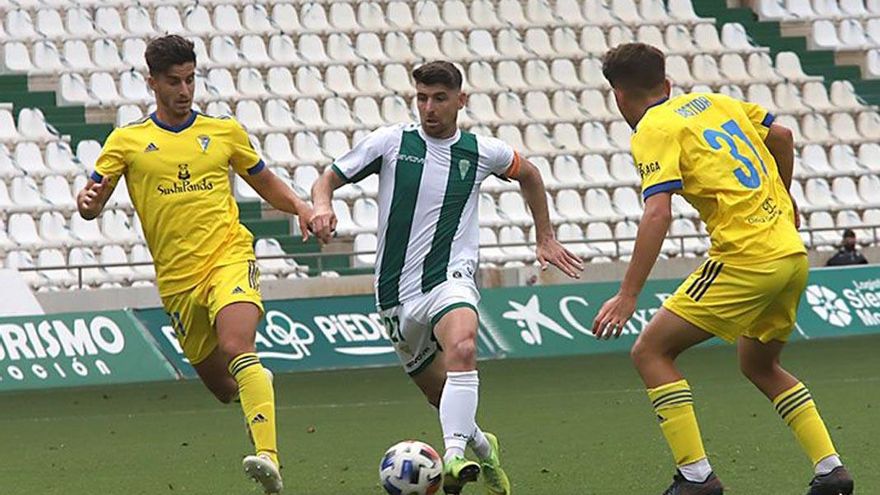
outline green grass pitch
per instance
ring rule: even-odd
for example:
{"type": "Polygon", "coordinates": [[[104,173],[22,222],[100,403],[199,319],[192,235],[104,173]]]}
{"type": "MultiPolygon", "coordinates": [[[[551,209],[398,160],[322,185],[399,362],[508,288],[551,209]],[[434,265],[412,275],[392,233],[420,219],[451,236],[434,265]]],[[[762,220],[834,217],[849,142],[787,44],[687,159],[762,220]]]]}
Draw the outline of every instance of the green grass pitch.
{"type": "MultiPolygon", "coordinates": [[[[241,473],[240,458],[250,451],[237,405],[219,405],[197,381],[107,388],[0,394],[0,491],[5,495],[171,495],[247,495],[260,493],[241,473]]],[[[674,469],[648,401],[627,356],[619,354],[558,359],[514,360],[481,363],[480,424],[499,435],[506,465],[517,495],[658,495],[666,486],[674,469]]],[[[414,437],[442,447],[437,418],[399,368],[281,375],[276,378],[280,438],[287,494],[381,495],[377,480],[378,462],[385,449],[398,440],[414,437]]],[[[704,439],[716,470],[732,495],[803,495],[812,471],[791,434],[768,403],[738,372],[732,346],[694,350],[680,362],[693,387],[704,439]]],[[[880,495],[880,470],[875,469],[880,449],[880,336],[793,343],[784,355],[785,365],[809,385],[838,447],[856,479],[857,494],[880,495]]],[[[473,484],[466,494],[483,494],[481,487],[473,484]]]]}

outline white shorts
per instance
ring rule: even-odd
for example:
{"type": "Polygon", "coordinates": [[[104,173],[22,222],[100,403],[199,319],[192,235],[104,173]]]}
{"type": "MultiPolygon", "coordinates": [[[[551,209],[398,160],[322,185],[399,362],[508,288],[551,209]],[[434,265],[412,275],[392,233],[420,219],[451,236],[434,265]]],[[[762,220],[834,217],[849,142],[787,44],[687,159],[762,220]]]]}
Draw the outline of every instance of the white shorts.
{"type": "Polygon", "coordinates": [[[448,280],[427,293],[406,301],[399,305],[380,312],[384,325],[406,372],[411,375],[415,375],[424,370],[433,360],[438,350],[442,351],[433,332],[434,326],[445,314],[454,309],[465,307],[472,308],[476,313],[480,297],[478,290],[472,281],[448,280]]]}

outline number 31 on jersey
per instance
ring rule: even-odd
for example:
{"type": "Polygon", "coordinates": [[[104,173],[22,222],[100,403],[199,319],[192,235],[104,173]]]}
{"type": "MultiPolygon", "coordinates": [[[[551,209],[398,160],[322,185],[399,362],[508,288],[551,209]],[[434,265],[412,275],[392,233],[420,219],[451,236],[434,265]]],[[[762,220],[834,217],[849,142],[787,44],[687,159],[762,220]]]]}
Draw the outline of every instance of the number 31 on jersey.
{"type": "Polygon", "coordinates": [[[745,187],[751,189],[756,189],[760,187],[762,182],[761,176],[755,166],[753,161],[741,153],[736,141],[737,137],[746,144],[760,164],[765,176],[767,173],[767,169],[757,150],[753,144],[734,120],[730,120],[721,126],[723,130],[708,129],[704,131],[703,135],[710,147],[717,151],[723,148],[725,142],[733,158],[743,164],[745,168],[737,168],[733,172],[740,183],[745,187]]]}

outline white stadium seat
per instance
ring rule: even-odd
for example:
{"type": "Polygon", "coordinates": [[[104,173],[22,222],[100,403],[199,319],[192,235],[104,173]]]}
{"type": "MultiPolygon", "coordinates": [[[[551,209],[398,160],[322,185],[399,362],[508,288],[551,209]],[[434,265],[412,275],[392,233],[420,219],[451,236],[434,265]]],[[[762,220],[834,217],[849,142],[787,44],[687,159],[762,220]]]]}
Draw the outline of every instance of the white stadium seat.
{"type": "MultiPolygon", "coordinates": [[[[119,126],[142,118],[156,107],[147,83],[144,51],[148,40],[162,33],[182,33],[194,42],[199,64],[194,107],[209,114],[233,114],[253,136],[258,150],[275,173],[305,197],[322,169],[377,127],[418,120],[411,69],[425,60],[448,59],[462,67],[469,105],[460,116],[460,127],[504,140],[536,164],[549,191],[549,211],[559,234],[590,260],[628,259],[633,242],[614,244],[613,238],[633,235],[642,210],[640,178],[628,150],[632,132],[617,110],[614,94],[602,73],[602,56],[612,46],[637,39],[667,51],[667,70],[675,95],[687,91],[715,91],[762,105],[795,133],[796,163],[793,191],[811,226],[814,217],[819,226],[835,216],[849,227],[875,203],[880,163],[880,115],[859,96],[860,82],[824,80],[795,52],[773,52],[755,45],[740,23],[719,24],[696,16],[693,0],[499,0],[319,2],[252,2],[239,5],[222,0],[184,4],[159,0],[135,2],[84,0],[70,6],[59,0],[19,0],[6,10],[0,36],[3,70],[56,78],[59,104],[86,105],[88,114],[109,114],[119,126]]],[[[74,198],[101,151],[99,142],[70,140],[55,130],[38,109],[0,107],[0,202],[10,226],[9,244],[20,238],[35,244],[30,263],[58,259],[59,253],[38,242],[95,247],[94,253],[79,252],[75,259],[149,259],[123,179],[100,220],[86,223],[74,215],[62,226],[58,219],[74,212],[74,198]],[[21,212],[41,225],[35,232],[23,217],[7,218],[21,212]],[[124,250],[134,242],[130,257],[124,250]]],[[[880,2],[856,0],[763,0],[752,3],[759,18],[801,24],[811,47],[841,51],[856,64],[862,55],[865,77],[880,77],[880,2]]],[[[488,179],[481,195],[481,240],[492,243],[532,239],[531,218],[515,183],[488,179]]],[[[377,175],[342,189],[337,194],[341,236],[354,236],[355,246],[375,248],[377,175]]],[[[89,285],[143,283],[153,276],[151,269],[90,271],[89,285]]],[[[679,196],[673,196],[674,234],[698,233],[697,213],[679,196]]],[[[706,237],[664,244],[663,256],[700,256],[706,251],[706,237]]],[[[528,263],[534,253],[528,248],[490,250],[486,260],[499,265],[528,263]]],[[[69,286],[65,277],[33,273],[30,280],[45,287],[69,286]]],[[[238,199],[261,200],[240,177],[233,178],[238,199]]],[[[263,262],[266,273],[297,267],[263,262]]],[[[259,244],[262,253],[277,252],[277,245],[265,240],[259,244]]],[[[354,263],[371,264],[376,257],[362,256],[354,263]]],[[[61,250],[62,260],[73,253],[61,250]]]]}
{"type": "Polygon", "coordinates": [[[363,233],[355,236],[354,243],[354,251],[362,254],[356,255],[353,263],[355,267],[371,267],[375,266],[376,260],[376,255],[371,253],[375,253],[377,248],[378,241],[376,235],[371,233],[363,233]]]}

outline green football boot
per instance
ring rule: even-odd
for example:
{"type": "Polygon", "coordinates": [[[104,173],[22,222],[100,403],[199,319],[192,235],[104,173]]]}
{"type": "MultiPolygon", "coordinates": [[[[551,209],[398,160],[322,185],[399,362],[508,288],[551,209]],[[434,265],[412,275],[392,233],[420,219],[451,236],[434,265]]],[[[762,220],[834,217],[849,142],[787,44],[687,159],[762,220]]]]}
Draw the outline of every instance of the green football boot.
{"type": "Polygon", "coordinates": [[[488,495],[510,495],[511,491],[511,486],[508,478],[500,463],[500,451],[498,439],[493,433],[484,433],[491,447],[491,455],[486,459],[481,460],[481,465],[483,480],[488,495]]]}
{"type": "Polygon", "coordinates": [[[444,493],[448,495],[457,495],[461,494],[463,488],[466,483],[473,482],[478,479],[481,469],[480,464],[460,456],[455,456],[444,463],[444,493]]]}

